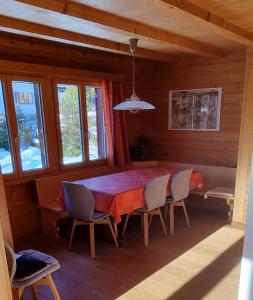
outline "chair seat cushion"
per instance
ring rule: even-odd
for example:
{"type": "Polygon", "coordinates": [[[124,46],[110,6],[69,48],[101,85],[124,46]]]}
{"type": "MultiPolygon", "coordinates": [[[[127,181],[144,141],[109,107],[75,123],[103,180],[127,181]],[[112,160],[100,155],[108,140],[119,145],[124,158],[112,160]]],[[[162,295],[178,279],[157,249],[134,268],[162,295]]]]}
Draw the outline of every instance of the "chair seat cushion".
{"type": "Polygon", "coordinates": [[[35,260],[40,261],[41,267],[43,262],[44,263],[44,267],[40,268],[26,276],[19,278],[14,277],[12,284],[13,288],[24,287],[30,285],[44,277],[59,269],[60,265],[58,261],[54,258],[48,255],[41,252],[30,249],[28,250],[22,251],[16,254],[21,257],[25,255],[27,263],[29,263],[28,261],[28,257],[29,257],[35,260]]]}
{"type": "Polygon", "coordinates": [[[19,255],[19,257],[17,257],[16,262],[17,268],[15,273],[14,280],[19,279],[21,279],[29,276],[37,272],[47,266],[47,263],[38,259],[34,258],[33,257],[29,255],[23,254],[24,255],[19,255]]]}
{"type": "Polygon", "coordinates": [[[93,215],[92,216],[92,220],[95,220],[102,219],[108,216],[108,214],[104,212],[102,212],[94,211],[93,215]]]}

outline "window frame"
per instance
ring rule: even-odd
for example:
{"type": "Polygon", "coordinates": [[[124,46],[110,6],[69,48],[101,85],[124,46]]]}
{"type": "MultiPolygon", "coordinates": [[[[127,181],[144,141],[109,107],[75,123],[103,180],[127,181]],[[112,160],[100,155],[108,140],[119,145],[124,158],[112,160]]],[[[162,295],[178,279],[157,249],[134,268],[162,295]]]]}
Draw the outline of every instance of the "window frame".
{"type": "Polygon", "coordinates": [[[2,83],[2,88],[5,104],[6,116],[8,127],[10,145],[11,151],[11,155],[13,167],[13,173],[7,173],[2,175],[6,178],[15,178],[20,175],[19,174],[19,170],[18,159],[15,142],[15,132],[13,129],[13,117],[11,111],[11,103],[9,95],[9,89],[8,85],[7,76],[3,74],[0,74],[0,80],[2,83]]]}
{"type": "MultiPolygon", "coordinates": [[[[99,130],[99,126],[98,113],[97,115],[96,121],[97,129],[97,138],[98,154],[99,152],[99,145],[100,147],[99,141],[101,141],[101,135],[100,137],[101,131],[99,130]]],[[[93,83],[88,82],[88,83],[85,84],[85,87],[88,86],[95,88],[101,88],[102,90],[102,84],[97,82],[93,83]]],[[[89,158],[89,162],[93,162],[107,160],[107,147],[105,150],[106,157],[90,160],[89,158]]],[[[88,146],[88,151],[89,149],[89,137],[88,124],[88,120],[87,107],[86,110],[86,114],[87,124],[87,128],[88,146]]],[[[104,116],[104,107],[102,107],[103,113],[104,116]]],[[[85,98],[85,105],[86,103],[86,96],[85,98]]],[[[97,109],[97,102],[96,104],[96,111],[97,109]]],[[[102,98],[103,96],[103,90],[102,92],[102,98]]],[[[86,88],[85,91],[86,93],[86,88]]],[[[104,119],[104,121],[103,124],[105,121],[104,119]]],[[[103,99],[102,100],[103,102],[103,99]]]]}
{"type": "Polygon", "coordinates": [[[53,81],[54,96],[55,110],[56,119],[57,139],[58,145],[59,163],[62,170],[81,167],[89,165],[96,165],[107,161],[107,157],[94,160],[89,160],[89,147],[88,124],[87,112],[86,99],[86,86],[89,86],[97,88],[102,88],[102,83],[98,81],[81,80],[61,78],[54,78],[53,81]],[[63,154],[61,132],[60,124],[59,111],[58,91],[57,86],[59,84],[67,84],[76,85],[79,87],[80,107],[80,111],[82,135],[82,139],[83,157],[83,161],[65,165],[63,162],[63,154]]]}
{"type": "Polygon", "coordinates": [[[12,145],[13,160],[15,164],[14,167],[14,173],[8,174],[4,174],[6,179],[11,179],[27,177],[48,172],[52,170],[50,160],[50,149],[48,139],[50,136],[49,127],[46,122],[47,118],[46,113],[46,97],[47,99],[46,90],[46,81],[44,78],[35,76],[10,74],[6,74],[1,76],[5,78],[5,82],[7,93],[7,98],[9,99],[5,98],[8,105],[7,110],[8,110],[7,114],[9,119],[11,136],[10,138],[12,141],[11,147],[12,145]],[[12,86],[12,81],[21,81],[34,83],[38,83],[40,87],[40,95],[41,97],[40,101],[43,123],[43,129],[45,146],[45,150],[47,157],[47,166],[39,169],[27,170],[22,170],[21,151],[20,153],[19,144],[18,127],[17,122],[13,91],[12,86]]]}

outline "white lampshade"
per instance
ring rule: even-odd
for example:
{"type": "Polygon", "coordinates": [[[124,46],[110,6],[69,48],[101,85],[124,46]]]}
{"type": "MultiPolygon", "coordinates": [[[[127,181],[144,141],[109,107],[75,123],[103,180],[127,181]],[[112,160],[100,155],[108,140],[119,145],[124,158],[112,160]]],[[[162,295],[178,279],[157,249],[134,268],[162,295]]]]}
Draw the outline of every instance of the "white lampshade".
{"type": "Polygon", "coordinates": [[[122,102],[114,107],[115,110],[142,110],[142,109],[146,110],[151,109],[155,109],[155,107],[149,103],[144,101],[138,101],[134,100],[126,99],[126,101],[122,102]]]}
{"type": "Polygon", "coordinates": [[[135,94],[131,94],[133,95],[129,98],[131,99],[126,99],[126,100],[120,103],[113,108],[116,110],[128,110],[132,112],[137,112],[140,110],[144,110],[155,109],[155,107],[151,104],[145,101],[143,101],[135,94]]]}

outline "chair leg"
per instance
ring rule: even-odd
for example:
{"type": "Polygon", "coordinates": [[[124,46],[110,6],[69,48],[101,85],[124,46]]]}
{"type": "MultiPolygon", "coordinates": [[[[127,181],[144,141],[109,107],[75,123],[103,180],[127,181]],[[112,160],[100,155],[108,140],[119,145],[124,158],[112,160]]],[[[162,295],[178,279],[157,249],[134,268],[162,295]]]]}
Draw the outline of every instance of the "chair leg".
{"type": "Polygon", "coordinates": [[[126,217],[123,229],[122,234],[122,239],[125,235],[125,233],[127,225],[129,220],[130,215],[129,213],[126,217]]]}
{"type": "Polygon", "coordinates": [[[61,299],[58,292],[53,280],[52,276],[50,275],[49,275],[45,278],[47,279],[48,285],[50,289],[53,296],[54,300],[61,300],[61,299]]]}
{"type": "Polygon", "coordinates": [[[164,232],[164,233],[167,238],[167,232],[165,224],[163,218],[160,207],[158,210],[161,222],[164,232]]]}
{"type": "Polygon", "coordinates": [[[116,236],[112,226],[111,221],[109,217],[107,217],[108,225],[109,227],[114,240],[116,247],[119,247],[118,242],[116,238],[116,236]]]}
{"type": "Polygon", "coordinates": [[[169,204],[170,218],[170,234],[173,235],[174,233],[174,206],[173,204],[169,204]]]}
{"type": "Polygon", "coordinates": [[[95,238],[94,227],[94,223],[90,223],[89,225],[90,237],[90,254],[92,258],[95,258],[95,238]]]}
{"type": "Polygon", "coordinates": [[[182,202],[182,205],[184,213],[186,220],[188,228],[190,225],[187,212],[185,205],[184,199],[182,202]]]}
{"type": "Polygon", "coordinates": [[[166,204],[165,203],[164,210],[164,220],[165,222],[168,218],[168,208],[169,210],[168,206],[170,205],[166,204]]]}
{"type": "Polygon", "coordinates": [[[25,288],[14,288],[16,289],[12,289],[12,292],[13,300],[20,300],[22,296],[24,289],[25,288]]]}
{"type": "Polygon", "coordinates": [[[33,285],[29,286],[29,287],[32,297],[33,300],[37,300],[38,296],[37,298],[37,293],[36,286],[34,285],[33,285]]]}
{"type": "Polygon", "coordinates": [[[148,246],[149,244],[149,232],[148,217],[148,213],[144,213],[144,242],[145,246],[148,246]]]}
{"type": "Polygon", "coordinates": [[[73,237],[74,235],[76,224],[76,220],[74,219],[72,226],[70,238],[68,248],[71,249],[73,237]]]}
{"type": "Polygon", "coordinates": [[[151,222],[152,222],[153,215],[151,213],[149,220],[149,228],[151,226],[151,222]]]}

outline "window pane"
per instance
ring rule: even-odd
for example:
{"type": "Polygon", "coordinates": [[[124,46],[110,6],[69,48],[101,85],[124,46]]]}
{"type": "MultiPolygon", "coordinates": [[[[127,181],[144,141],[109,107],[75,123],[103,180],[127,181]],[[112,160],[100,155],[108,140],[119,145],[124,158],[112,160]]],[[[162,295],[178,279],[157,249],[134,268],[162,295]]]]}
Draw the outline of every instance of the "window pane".
{"type": "Polygon", "coordinates": [[[0,161],[1,169],[3,174],[13,173],[14,169],[13,167],[12,154],[10,143],[9,133],[8,124],[6,113],[6,108],[3,89],[3,85],[1,81],[0,82],[0,161]]]}
{"type": "Polygon", "coordinates": [[[19,147],[21,156],[21,160],[22,170],[25,171],[40,169],[47,167],[47,158],[45,141],[44,134],[43,117],[41,103],[41,96],[40,85],[37,83],[29,82],[13,81],[12,84],[13,93],[16,116],[18,128],[19,142],[19,147]]]}
{"type": "Polygon", "coordinates": [[[82,137],[80,108],[80,104],[79,87],[75,85],[63,84],[58,84],[57,87],[58,92],[59,112],[62,145],[63,155],[63,162],[65,165],[68,164],[78,163],[83,161],[82,137]]]}
{"type": "Polygon", "coordinates": [[[106,157],[106,142],[105,137],[104,118],[103,114],[102,95],[102,88],[95,88],[90,86],[86,86],[86,100],[87,112],[88,126],[89,148],[89,159],[92,160],[100,159],[106,157]]]}

